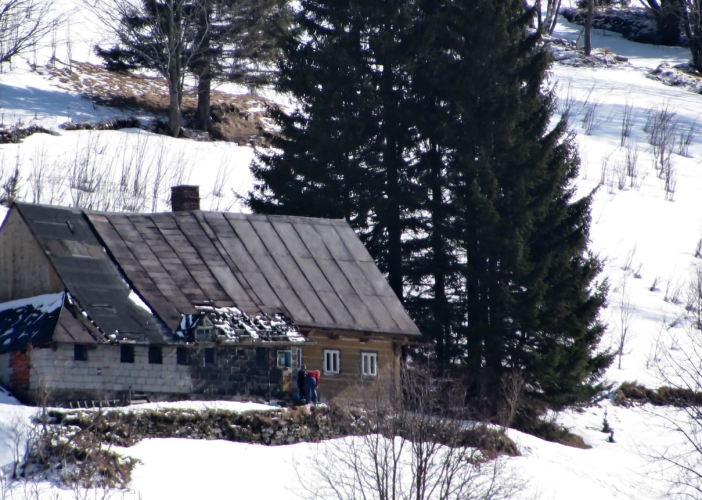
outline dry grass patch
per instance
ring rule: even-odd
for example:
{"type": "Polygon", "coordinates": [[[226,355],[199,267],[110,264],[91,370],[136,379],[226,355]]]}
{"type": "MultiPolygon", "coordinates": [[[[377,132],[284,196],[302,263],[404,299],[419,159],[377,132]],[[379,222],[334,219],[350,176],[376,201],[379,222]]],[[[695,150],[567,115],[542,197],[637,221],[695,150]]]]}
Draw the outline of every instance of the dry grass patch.
{"type": "MultiPolygon", "coordinates": [[[[69,65],[56,61],[54,65],[34,66],[37,72],[48,77],[58,87],[64,90],[82,95],[96,104],[124,109],[139,110],[159,114],[167,114],[169,103],[167,82],[162,78],[124,72],[112,72],[99,65],[73,61],[69,65]]],[[[211,139],[228,141],[243,144],[260,144],[262,132],[270,129],[269,116],[266,110],[276,105],[265,98],[248,94],[237,95],[213,90],[211,96],[211,114],[214,126],[210,134],[211,139]]],[[[186,119],[193,116],[197,106],[197,93],[195,88],[186,87],[183,98],[183,114],[186,119]]]]}

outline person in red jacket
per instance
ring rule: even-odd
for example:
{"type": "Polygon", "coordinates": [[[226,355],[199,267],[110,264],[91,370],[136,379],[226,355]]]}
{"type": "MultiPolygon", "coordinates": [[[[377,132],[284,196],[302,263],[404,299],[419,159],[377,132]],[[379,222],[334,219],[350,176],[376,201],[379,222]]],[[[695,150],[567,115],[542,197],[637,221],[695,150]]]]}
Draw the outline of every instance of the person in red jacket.
{"type": "Polygon", "coordinates": [[[316,370],[311,370],[306,373],[305,382],[305,400],[308,405],[310,401],[317,403],[318,398],[317,395],[317,389],[319,385],[320,377],[320,372],[316,370]]]}

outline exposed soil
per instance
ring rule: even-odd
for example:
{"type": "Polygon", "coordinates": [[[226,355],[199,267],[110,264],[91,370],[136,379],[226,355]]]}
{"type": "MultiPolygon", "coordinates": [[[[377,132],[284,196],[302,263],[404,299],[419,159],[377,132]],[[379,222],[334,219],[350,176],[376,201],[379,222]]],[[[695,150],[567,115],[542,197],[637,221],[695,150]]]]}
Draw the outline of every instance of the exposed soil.
{"type": "MultiPolygon", "coordinates": [[[[86,97],[96,104],[125,109],[146,111],[156,114],[164,114],[168,112],[168,93],[166,81],[162,78],[130,73],[108,71],[102,66],[88,63],[73,61],[69,64],[57,61],[53,64],[33,68],[39,73],[49,78],[57,87],[86,97]]],[[[275,104],[265,98],[248,94],[236,95],[214,90],[211,96],[212,117],[214,125],[210,135],[211,139],[222,140],[244,144],[254,144],[259,142],[262,131],[271,129],[271,123],[267,110],[275,104]]],[[[184,117],[186,121],[193,116],[197,105],[197,96],[194,88],[187,88],[182,103],[184,117]]]]}
{"type": "Polygon", "coordinates": [[[617,390],[615,394],[615,404],[623,406],[628,406],[647,403],[657,406],[671,406],[675,407],[702,406],[702,393],[686,389],[670,387],[660,387],[656,389],[650,389],[635,382],[624,382],[617,390]]]}

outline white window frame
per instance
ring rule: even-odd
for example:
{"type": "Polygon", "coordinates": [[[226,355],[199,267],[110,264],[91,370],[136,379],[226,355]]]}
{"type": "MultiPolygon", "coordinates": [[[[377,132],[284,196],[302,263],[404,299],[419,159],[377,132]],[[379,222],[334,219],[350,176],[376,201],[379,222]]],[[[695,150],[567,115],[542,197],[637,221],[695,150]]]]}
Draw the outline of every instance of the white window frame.
{"type": "Polygon", "coordinates": [[[323,352],[323,367],[325,375],[335,375],[340,373],[340,350],[336,349],[325,349],[323,352]],[[336,362],[333,362],[335,358],[336,362]]]}
{"type": "Polygon", "coordinates": [[[289,348],[288,350],[277,350],[276,356],[276,360],[277,368],[291,368],[292,366],[293,359],[292,358],[292,352],[289,348]],[[289,366],[288,367],[285,363],[285,358],[284,354],[286,353],[290,353],[291,365],[289,366]],[[283,354],[283,364],[280,363],[281,359],[280,358],[281,354],[283,354]]]}
{"type": "Polygon", "coordinates": [[[378,352],[361,352],[361,372],[363,376],[370,377],[378,377],[378,352]]]}

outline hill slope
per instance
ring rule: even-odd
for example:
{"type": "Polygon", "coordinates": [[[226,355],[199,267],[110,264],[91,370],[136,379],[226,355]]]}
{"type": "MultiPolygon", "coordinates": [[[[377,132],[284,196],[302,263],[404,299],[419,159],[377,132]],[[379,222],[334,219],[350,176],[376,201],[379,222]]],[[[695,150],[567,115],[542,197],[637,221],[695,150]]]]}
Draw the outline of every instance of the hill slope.
{"type": "MultiPolygon", "coordinates": [[[[702,211],[698,210],[702,192],[702,121],[702,97],[683,88],[666,86],[646,76],[663,61],[673,64],[688,60],[687,50],[643,46],[625,41],[619,35],[596,32],[594,47],[607,47],[629,59],[629,63],[612,67],[586,68],[555,64],[550,79],[556,86],[563,107],[569,105],[583,163],[577,188],[583,195],[597,188],[593,207],[592,246],[607,262],[603,275],[611,284],[610,302],[604,314],[609,327],[603,348],[616,349],[623,324],[630,331],[621,361],[610,368],[606,377],[613,383],[635,380],[653,388],[659,384],[655,362],[681,332],[674,319],[684,314],[685,292],[700,260],[695,255],[702,233],[702,211]],[[670,183],[659,177],[646,125],[664,110],[674,114],[678,134],[696,131],[685,155],[673,153],[670,183]],[[632,128],[626,147],[621,146],[622,119],[631,110],[632,128]],[[638,154],[635,176],[626,173],[627,154],[638,154]]],[[[154,115],[103,107],[63,90],[22,62],[0,76],[0,104],[3,124],[37,124],[52,130],[57,135],[35,134],[20,144],[0,145],[0,180],[6,180],[19,165],[23,199],[64,204],[94,201],[94,208],[116,209],[167,210],[168,187],[180,181],[201,184],[205,209],[241,209],[235,194],[244,194],[252,183],[248,165],[254,153],[250,147],[218,142],[199,142],[169,138],[138,130],[66,132],[58,127],[67,121],[98,121],[133,114],[148,120],[154,115]],[[104,188],[90,190],[99,181],[104,188]]],[[[520,444],[524,456],[510,459],[507,464],[528,485],[521,497],[564,500],[649,498],[666,488],[660,477],[670,473],[649,458],[681,442],[679,433],[669,432],[660,412],[673,419],[681,418],[674,410],[614,406],[608,399],[596,407],[559,414],[556,420],[584,437],[591,450],[564,447],[513,431],[509,435],[520,444]],[[608,434],[600,432],[605,414],[614,431],[615,443],[607,442],[608,434]]],[[[272,448],[212,441],[147,440],[125,451],[141,460],[125,498],[224,498],[248,496],[264,499],[301,496],[296,470],[314,460],[317,444],[272,448]]],[[[25,419],[30,409],[0,399],[0,465],[10,461],[8,436],[16,414],[25,419]]],[[[46,498],[72,498],[73,493],[47,483],[40,485],[46,498]]],[[[87,54],[94,39],[82,33],[75,41],[74,54],[87,54]]],[[[561,23],[554,36],[574,40],[579,28],[561,23]]]]}

